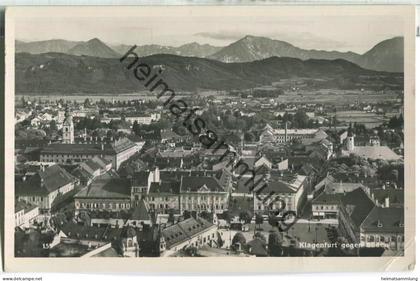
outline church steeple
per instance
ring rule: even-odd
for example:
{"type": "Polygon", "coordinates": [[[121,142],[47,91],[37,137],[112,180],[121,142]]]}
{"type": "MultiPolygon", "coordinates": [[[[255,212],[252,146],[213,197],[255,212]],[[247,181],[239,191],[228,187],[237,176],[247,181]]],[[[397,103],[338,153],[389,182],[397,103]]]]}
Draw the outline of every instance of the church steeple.
{"type": "Polygon", "coordinates": [[[354,138],[355,136],[353,132],[353,128],[351,122],[350,125],[348,129],[347,138],[347,151],[353,151],[354,149],[354,138]]]}
{"type": "Polygon", "coordinates": [[[63,143],[74,143],[74,126],[72,116],[70,112],[68,107],[66,107],[65,117],[63,125],[63,143]]]}

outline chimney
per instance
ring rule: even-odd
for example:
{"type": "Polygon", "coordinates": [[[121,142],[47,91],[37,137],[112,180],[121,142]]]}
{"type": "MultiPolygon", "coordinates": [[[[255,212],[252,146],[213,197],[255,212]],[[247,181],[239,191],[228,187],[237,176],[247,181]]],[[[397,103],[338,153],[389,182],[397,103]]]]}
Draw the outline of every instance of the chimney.
{"type": "Polygon", "coordinates": [[[105,144],[101,143],[101,150],[104,150],[104,145],[105,144]]]}

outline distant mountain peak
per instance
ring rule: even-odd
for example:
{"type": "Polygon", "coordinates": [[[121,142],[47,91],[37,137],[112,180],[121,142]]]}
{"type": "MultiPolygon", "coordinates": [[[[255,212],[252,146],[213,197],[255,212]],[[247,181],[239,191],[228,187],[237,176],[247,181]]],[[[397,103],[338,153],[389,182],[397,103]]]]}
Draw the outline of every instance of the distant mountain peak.
{"type": "Polygon", "coordinates": [[[229,63],[246,62],[265,59],[271,57],[290,57],[304,60],[311,59],[323,59],[328,60],[343,59],[357,64],[365,68],[374,70],[394,72],[403,72],[403,37],[396,37],[389,39],[380,42],[367,52],[362,55],[352,52],[327,51],[323,50],[308,50],[302,49],[284,41],[259,36],[249,35],[245,36],[209,56],[207,58],[229,63]]]}
{"type": "Polygon", "coordinates": [[[98,57],[107,58],[114,58],[119,56],[119,54],[112,49],[99,39],[98,38],[94,38],[84,42],[82,42],[78,44],[72,48],[68,51],[69,54],[78,55],[82,55],[98,57]]]}

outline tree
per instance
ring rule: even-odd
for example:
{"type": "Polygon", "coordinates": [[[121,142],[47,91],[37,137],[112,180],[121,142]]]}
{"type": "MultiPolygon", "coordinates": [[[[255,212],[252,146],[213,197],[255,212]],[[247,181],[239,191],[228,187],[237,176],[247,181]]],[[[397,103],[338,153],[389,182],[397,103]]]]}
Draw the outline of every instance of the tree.
{"type": "Polygon", "coordinates": [[[236,250],[239,245],[240,249],[241,249],[245,246],[246,242],[246,238],[244,237],[243,233],[239,232],[237,232],[234,236],[232,240],[232,248],[233,246],[236,250]]]}
{"type": "Polygon", "coordinates": [[[185,255],[189,257],[193,257],[198,255],[198,250],[197,248],[193,246],[190,246],[184,249],[184,251],[185,255]]]}
{"type": "Polygon", "coordinates": [[[260,232],[256,232],[254,236],[255,239],[259,239],[265,242],[266,242],[266,237],[260,232]]]}
{"type": "Polygon", "coordinates": [[[250,213],[246,211],[242,211],[239,215],[239,217],[241,221],[245,221],[245,223],[250,223],[250,222],[252,218],[250,214],[248,214],[250,213]]]}
{"type": "Polygon", "coordinates": [[[272,214],[270,216],[269,214],[268,222],[270,225],[274,227],[278,225],[278,220],[276,216],[272,214]]]}
{"type": "Polygon", "coordinates": [[[84,106],[85,108],[90,106],[90,102],[89,98],[86,98],[84,102],[84,106]]]}
{"type": "Polygon", "coordinates": [[[225,211],[224,213],[223,211],[222,217],[225,221],[226,219],[226,222],[230,224],[231,220],[231,216],[229,212],[225,211]]]}
{"type": "Polygon", "coordinates": [[[261,224],[263,224],[264,220],[261,214],[256,214],[255,223],[257,226],[258,224],[258,229],[261,229],[261,224]]]}
{"type": "Polygon", "coordinates": [[[183,214],[183,218],[186,219],[187,219],[191,217],[191,215],[190,211],[186,210],[184,210],[183,214]]]}
{"type": "Polygon", "coordinates": [[[277,231],[272,231],[269,233],[268,244],[268,251],[270,256],[282,256],[283,252],[282,247],[282,235],[277,231]]]}
{"type": "Polygon", "coordinates": [[[58,129],[57,125],[55,120],[51,120],[49,124],[50,131],[57,131],[58,129]]]}
{"type": "Polygon", "coordinates": [[[174,210],[172,209],[169,210],[168,223],[174,224],[174,219],[175,221],[174,214],[174,210]]]}
{"type": "Polygon", "coordinates": [[[219,248],[221,248],[224,244],[224,240],[222,238],[221,234],[218,232],[216,232],[217,238],[217,243],[219,248]]]}
{"type": "Polygon", "coordinates": [[[79,218],[84,225],[86,226],[90,226],[90,222],[91,220],[89,214],[86,212],[84,211],[79,214],[79,218]]]}
{"type": "Polygon", "coordinates": [[[202,211],[199,216],[204,219],[211,222],[213,219],[213,214],[211,212],[203,211],[202,211]]]}

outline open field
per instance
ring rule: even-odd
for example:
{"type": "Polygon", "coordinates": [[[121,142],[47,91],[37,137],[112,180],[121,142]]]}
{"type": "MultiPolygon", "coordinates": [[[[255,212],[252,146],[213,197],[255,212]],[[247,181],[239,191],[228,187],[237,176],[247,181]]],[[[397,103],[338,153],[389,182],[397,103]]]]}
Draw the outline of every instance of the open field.
{"type": "MultiPolygon", "coordinates": [[[[287,92],[283,95],[278,96],[275,100],[280,103],[320,103],[338,105],[346,105],[353,104],[357,102],[375,104],[379,102],[399,102],[401,97],[395,92],[376,92],[348,90],[334,90],[324,89],[326,90],[287,92]]],[[[156,99],[155,95],[147,91],[142,92],[122,94],[118,95],[107,94],[89,95],[77,94],[73,95],[16,95],[15,99],[18,100],[23,96],[27,99],[32,100],[44,100],[53,101],[62,99],[66,101],[72,101],[83,102],[87,97],[94,102],[104,99],[106,101],[118,100],[122,101],[126,101],[139,99],[144,100],[154,100],[156,99]]],[[[222,91],[203,91],[198,93],[200,97],[208,97],[212,96],[221,99],[232,99],[233,97],[222,91]]],[[[176,92],[178,98],[190,97],[196,94],[195,93],[187,92],[176,92]]],[[[258,100],[266,100],[269,98],[258,98],[258,100]]],[[[241,100],[247,100],[242,98],[241,100]]]]}

